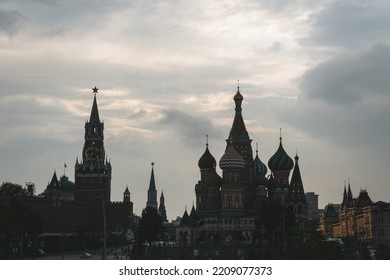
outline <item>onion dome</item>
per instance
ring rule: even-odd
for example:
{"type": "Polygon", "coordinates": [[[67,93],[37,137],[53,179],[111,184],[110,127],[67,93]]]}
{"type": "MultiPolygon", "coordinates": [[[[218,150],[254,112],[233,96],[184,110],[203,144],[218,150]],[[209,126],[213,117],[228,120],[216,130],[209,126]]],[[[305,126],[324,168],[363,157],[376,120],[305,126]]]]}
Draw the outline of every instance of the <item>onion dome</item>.
{"type": "Polygon", "coordinates": [[[222,185],[223,184],[223,180],[216,172],[206,177],[205,182],[207,186],[216,186],[218,187],[222,185]]]}
{"type": "Polygon", "coordinates": [[[254,160],[254,165],[255,173],[254,171],[255,176],[263,175],[267,175],[266,174],[268,170],[266,165],[262,162],[258,156],[258,150],[256,147],[256,156],[254,160]]]}
{"type": "Polygon", "coordinates": [[[219,165],[221,169],[235,169],[244,168],[245,164],[245,162],[242,156],[237,152],[233,146],[234,145],[229,145],[225,153],[221,158],[219,162],[219,165]]]}
{"type": "Polygon", "coordinates": [[[216,165],[216,161],[214,157],[211,154],[208,148],[208,144],[206,144],[206,149],[204,153],[201,157],[198,162],[198,165],[200,169],[215,169],[216,165]]]}
{"type": "Polygon", "coordinates": [[[293,161],[288,155],[285,151],[282,145],[282,137],[280,137],[280,144],[278,149],[274,155],[269,159],[268,164],[269,167],[272,171],[277,170],[292,170],[294,163],[293,161]]]}
{"type": "Polygon", "coordinates": [[[239,88],[238,86],[237,92],[234,97],[234,99],[233,97],[234,101],[241,102],[243,99],[243,97],[239,90],[239,88]]]}

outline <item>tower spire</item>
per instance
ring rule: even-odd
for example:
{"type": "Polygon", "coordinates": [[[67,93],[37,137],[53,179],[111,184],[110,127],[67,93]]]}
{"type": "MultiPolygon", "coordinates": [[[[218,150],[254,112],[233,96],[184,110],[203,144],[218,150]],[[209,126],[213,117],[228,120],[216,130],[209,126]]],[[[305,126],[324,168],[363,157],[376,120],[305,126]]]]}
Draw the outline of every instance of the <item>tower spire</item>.
{"type": "Polygon", "coordinates": [[[150,180],[149,187],[147,193],[147,200],[146,207],[148,207],[149,206],[154,208],[157,209],[157,192],[155,182],[154,171],[154,167],[155,163],[153,161],[151,164],[152,167],[150,180]]]}
{"type": "Polygon", "coordinates": [[[96,87],[92,88],[94,95],[93,105],[92,108],[89,122],[92,123],[100,123],[98,108],[97,106],[96,95],[97,94],[99,89],[95,86],[96,87]]]}

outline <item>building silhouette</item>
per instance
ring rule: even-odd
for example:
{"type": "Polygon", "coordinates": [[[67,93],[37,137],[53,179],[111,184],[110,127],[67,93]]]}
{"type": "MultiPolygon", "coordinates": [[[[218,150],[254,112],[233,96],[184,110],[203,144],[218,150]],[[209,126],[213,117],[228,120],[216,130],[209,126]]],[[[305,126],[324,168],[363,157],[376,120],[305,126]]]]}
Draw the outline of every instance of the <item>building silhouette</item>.
{"type": "Polygon", "coordinates": [[[127,186],[123,194],[123,200],[118,202],[111,201],[111,179],[112,169],[110,161],[105,157],[104,136],[104,123],[100,121],[96,95],[99,90],[95,87],[93,91],[94,95],[90,118],[85,124],[84,142],[81,159],[76,158],[75,169],[75,182],[71,182],[65,174],[58,179],[55,171],[44,192],[38,196],[20,197],[12,197],[0,196],[0,205],[7,206],[14,202],[25,207],[38,215],[42,223],[42,232],[39,237],[46,238],[53,236],[79,236],[95,238],[103,237],[103,210],[106,217],[106,227],[109,237],[113,234],[117,234],[119,229],[122,234],[132,229],[133,205],[130,199],[130,193],[127,186]]]}
{"type": "Polygon", "coordinates": [[[267,163],[271,174],[267,175],[268,168],[260,159],[257,146],[255,158],[253,156],[252,141],[246,128],[242,112],[242,105],[243,97],[238,86],[237,92],[233,98],[235,105],[235,112],[232,126],[226,141],[226,149],[219,161],[219,166],[222,171],[221,177],[216,170],[217,162],[210,151],[208,140],[206,144],[206,148],[198,163],[201,177],[195,186],[196,204],[192,217],[185,211],[180,225],[177,229],[177,239],[179,243],[196,241],[211,245],[217,239],[226,243],[230,241],[238,241],[250,244],[255,242],[255,220],[257,210],[264,201],[275,200],[279,202],[281,206],[295,214],[295,218],[306,219],[307,211],[307,205],[302,180],[298,163],[299,157],[295,156],[295,164],[283,148],[282,139],[280,134],[278,149],[267,163]],[[290,182],[290,172],[294,168],[290,182]]]}

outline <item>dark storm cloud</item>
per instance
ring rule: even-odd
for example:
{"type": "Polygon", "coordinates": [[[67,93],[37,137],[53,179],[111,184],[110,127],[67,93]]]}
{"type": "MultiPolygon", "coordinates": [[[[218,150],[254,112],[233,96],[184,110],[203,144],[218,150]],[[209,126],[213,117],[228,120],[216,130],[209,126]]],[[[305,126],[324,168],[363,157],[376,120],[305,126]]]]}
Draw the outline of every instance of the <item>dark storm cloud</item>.
{"type": "Polygon", "coordinates": [[[224,131],[218,128],[214,127],[210,120],[204,117],[196,117],[190,114],[173,109],[171,110],[163,110],[163,117],[160,122],[160,124],[165,126],[168,129],[173,130],[173,137],[177,137],[184,145],[199,147],[200,143],[204,143],[206,134],[213,136],[214,135],[223,135],[224,131]]]}
{"type": "Polygon", "coordinates": [[[322,9],[318,14],[314,14],[312,18],[313,21],[312,30],[308,37],[303,42],[317,45],[340,46],[355,48],[362,46],[366,47],[373,42],[388,42],[389,36],[390,16],[390,5],[389,1],[377,0],[379,1],[332,1],[322,9]]]}
{"type": "Polygon", "coordinates": [[[301,86],[305,98],[312,99],[319,99],[333,105],[343,105],[358,102],[365,98],[375,98],[379,95],[384,96],[389,95],[390,81],[389,77],[390,69],[390,45],[378,44],[367,50],[340,55],[320,64],[313,68],[308,70],[303,76],[301,86]]]}
{"type": "Polygon", "coordinates": [[[296,105],[289,113],[289,117],[285,116],[292,124],[318,138],[326,139],[345,147],[371,149],[390,152],[388,143],[390,130],[390,91],[390,81],[389,77],[390,69],[390,46],[381,44],[366,50],[353,53],[340,55],[309,70],[303,75],[301,87],[302,93],[299,97],[296,105]]]}
{"type": "Polygon", "coordinates": [[[0,10],[0,34],[4,34],[8,36],[11,36],[16,35],[20,27],[23,17],[21,13],[17,11],[13,10],[0,10]]]}

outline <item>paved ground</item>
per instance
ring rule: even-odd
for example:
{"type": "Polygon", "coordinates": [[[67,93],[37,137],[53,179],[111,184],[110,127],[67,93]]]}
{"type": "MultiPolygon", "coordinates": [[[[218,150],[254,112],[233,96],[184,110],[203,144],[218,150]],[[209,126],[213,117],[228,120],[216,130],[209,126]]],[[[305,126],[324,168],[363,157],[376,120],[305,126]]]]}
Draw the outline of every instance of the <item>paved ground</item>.
{"type": "MultiPolygon", "coordinates": [[[[102,258],[102,254],[101,250],[98,251],[89,251],[87,252],[91,254],[91,258],[80,258],[81,251],[79,252],[67,252],[62,255],[63,254],[48,254],[44,256],[37,257],[37,260],[63,260],[61,259],[68,260],[101,260],[102,258]]],[[[121,248],[108,248],[107,251],[107,259],[112,260],[126,260],[126,255],[123,254],[121,258],[121,248]]]]}

